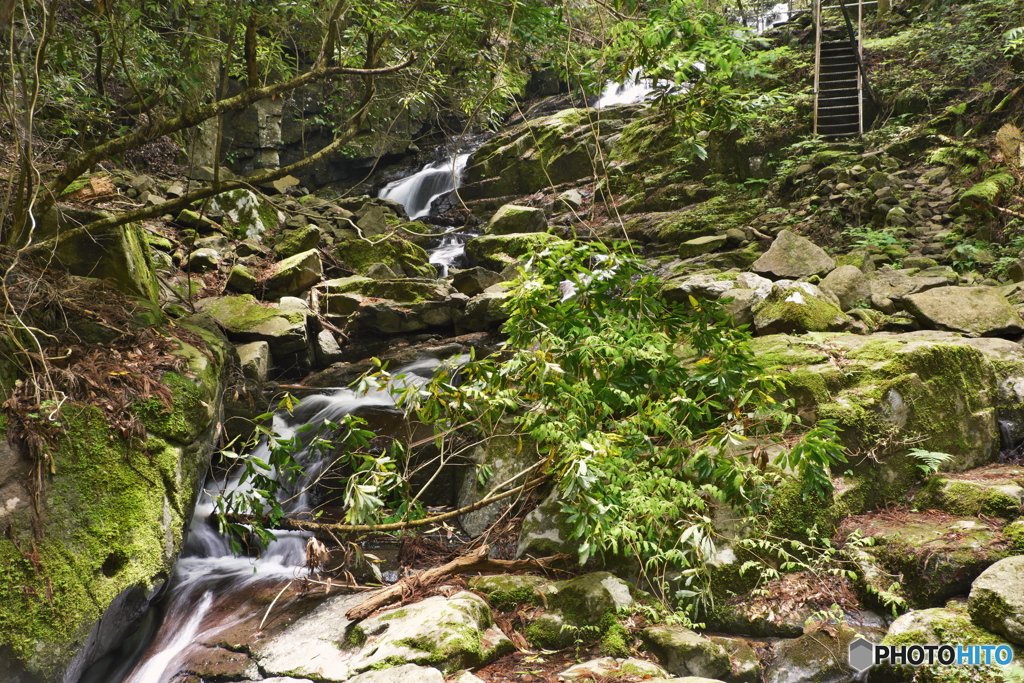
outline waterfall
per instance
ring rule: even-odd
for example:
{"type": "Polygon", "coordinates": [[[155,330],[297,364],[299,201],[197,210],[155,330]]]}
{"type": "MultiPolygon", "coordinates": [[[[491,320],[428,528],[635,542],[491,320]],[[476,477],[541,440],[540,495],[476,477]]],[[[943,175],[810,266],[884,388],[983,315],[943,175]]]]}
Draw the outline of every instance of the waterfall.
{"type": "MultiPolygon", "coordinates": [[[[259,559],[234,556],[227,541],[216,532],[210,522],[216,496],[222,492],[243,490],[247,485],[239,483],[239,472],[219,480],[211,475],[205,485],[189,527],[181,558],[176,563],[167,594],[162,602],[162,621],[148,645],[126,644],[119,653],[112,653],[84,674],[80,683],[167,683],[175,678],[190,656],[206,643],[215,643],[219,634],[266,609],[255,597],[259,592],[276,594],[285,583],[301,575],[305,561],[305,544],[309,534],[280,530],[259,559]]],[[[366,408],[393,408],[395,395],[410,385],[426,382],[443,361],[430,357],[397,369],[390,387],[359,394],[346,388],[304,398],[291,414],[278,412],[273,419],[273,430],[281,439],[296,436],[308,442],[316,431],[303,429],[304,425],[320,426],[326,421],[337,422],[345,415],[366,408]]],[[[281,503],[289,516],[309,513],[314,505],[308,489],[328,465],[331,455],[315,449],[302,451],[294,457],[303,465],[303,475],[294,488],[296,494],[281,503]]],[[[269,445],[264,438],[251,455],[267,461],[269,445]]],[[[469,357],[459,357],[443,362],[459,364],[469,357]]]]}
{"type": "Polygon", "coordinates": [[[643,78],[641,68],[636,68],[629,72],[628,78],[621,85],[613,81],[608,81],[605,85],[601,95],[594,106],[598,108],[621,104],[630,104],[640,102],[647,98],[653,91],[653,80],[649,78],[643,78]]]}
{"type": "Polygon", "coordinates": [[[379,192],[379,197],[393,200],[402,205],[411,219],[415,220],[430,214],[431,205],[435,199],[458,187],[470,154],[464,153],[454,155],[445,161],[429,163],[414,174],[390,183],[379,192]]]}

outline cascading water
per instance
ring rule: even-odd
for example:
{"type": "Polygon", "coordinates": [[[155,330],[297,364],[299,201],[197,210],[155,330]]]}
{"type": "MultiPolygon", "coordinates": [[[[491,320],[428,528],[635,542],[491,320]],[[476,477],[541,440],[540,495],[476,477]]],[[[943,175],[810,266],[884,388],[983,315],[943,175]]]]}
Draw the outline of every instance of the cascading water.
{"type": "Polygon", "coordinates": [[[393,200],[402,205],[411,219],[416,219],[429,215],[434,200],[458,187],[462,174],[465,169],[470,153],[455,154],[445,161],[430,163],[412,175],[389,183],[379,193],[379,197],[393,200]]]}
{"type": "MultiPolygon", "coordinates": [[[[223,492],[243,488],[236,472],[225,481],[208,480],[192,519],[181,557],[176,564],[162,609],[162,621],[149,644],[128,645],[97,663],[81,678],[81,683],[166,683],[174,678],[182,665],[206,643],[217,642],[217,635],[264,609],[254,596],[277,593],[284,584],[300,574],[305,563],[305,545],[308,534],[278,531],[260,559],[234,556],[227,540],[219,535],[209,521],[214,509],[214,497],[223,492]]],[[[291,414],[276,414],[273,420],[273,431],[281,438],[299,437],[306,439],[304,425],[319,426],[326,421],[339,422],[345,415],[364,409],[391,408],[395,405],[393,394],[410,385],[428,380],[443,361],[428,358],[397,369],[394,375],[404,375],[404,380],[394,381],[390,390],[377,390],[360,395],[347,388],[334,390],[327,394],[306,397],[291,414]]],[[[317,451],[304,450],[295,457],[303,466],[303,475],[296,485],[297,494],[281,504],[289,516],[298,516],[311,512],[310,484],[317,479],[327,465],[329,456],[317,451]]],[[[267,461],[269,446],[265,439],[251,455],[267,461]]],[[[466,359],[460,357],[447,362],[459,363],[466,359]]]]}
{"type": "Polygon", "coordinates": [[[621,104],[631,104],[643,101],[653,92],[653,81],[649,78],[643,78],[641,69],[637,68],[632,70],[624,83],[619,84],[614,81],[608,81],[594,106],[600,108],[621,104]]]}
{"type": "MultiPolygon", "coordinates": [[[[402,204],[411,219],[421,218],[430,214],[432,204],[438,198],[458,187],[470,156],[469,152],[454,155],[444,162],[435,162],[428,164],[414,174],[388,184],[379,193],[379,197],[390,199],[402,204]]],[[[441,276],[446,276],[451,268],[459,263],[465,254],[465,242],[469,237],[461,234],[450,232],[441,237],[440,245],[428,251],[429,262],[437,267],[441,276]]]]}

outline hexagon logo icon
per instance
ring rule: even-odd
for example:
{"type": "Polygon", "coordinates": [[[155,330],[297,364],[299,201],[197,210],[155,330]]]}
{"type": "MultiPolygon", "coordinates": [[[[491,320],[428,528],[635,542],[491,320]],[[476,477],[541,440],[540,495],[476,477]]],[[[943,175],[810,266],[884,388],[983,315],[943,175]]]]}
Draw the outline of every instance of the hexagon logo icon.
{"type": "Polygon", "coordinates": [[[863,638],[859,637],[850,643],[849,648],[849,666],[859,672],[863,671],[871,667],[874,663],[874,644],[863,638]]]}

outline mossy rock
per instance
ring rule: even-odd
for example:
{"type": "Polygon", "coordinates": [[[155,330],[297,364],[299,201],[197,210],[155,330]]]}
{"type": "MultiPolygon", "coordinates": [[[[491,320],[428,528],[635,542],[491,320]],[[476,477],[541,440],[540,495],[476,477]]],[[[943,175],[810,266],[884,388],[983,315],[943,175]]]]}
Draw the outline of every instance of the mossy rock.
{"type": "Polygon", "coordinates": [[[786,288],[779,284],[775,285],[770,293],[760,302],[753,306],[754,323],[759,335],[782,334],[796,334],[808,332],[833,332],[849,329],[851,321],[833,302],[825,300],[824,295],[815,287],[806,283],[796,283],[786,288]]]}
{"type": "Polygon", "coordinates": [[[276,241],[273,248],[277,259],[284,259],[316,248],[322,237],[322,233],[318,227],[310,225],[284,231],[276,241]]]}
{"type": "Polygon", "coordinates": [[[549,582],[545,578],[532,575],[494,575],[477,577],[470,579],[469,585],[472,590],[480,592],[486,596],[492,607],[500,611],[509,611],[521,605],[541,604],[541,593],[538,592],[537,587],[549,582]]]}
{"type": "Polygon", "coordinates": [[[285,223],[285,215],[266,202],[262,201],[260,196],[250,190],[240,188],[217,195],[210,201],[210,211],[223,212],[225,225],[230,226],[237,238],[259,240],[269,230],[275,230],[285,223]]]}
{"type": "MultiPolygon", "coordinates": [[[[998,455],[1000,435],[997,420],[1000,411],[1014,407],[1000,396],[1000,385],[1009,378],[1024,376],[1024,351],[1018,345],[998,339],[968,339],[942,332],[918,332],[902,334],[868,335],[808,335],[802,338],[775,336],[751,340],[757,356],[766,363],[784,366],[784,379],[802,414],[812,419],[833,418],[842,429],[842,443],[853,451],[866,451],[889,438],[929,436],[921,447],[955,456],[943,469],[959,471],[989,463],[998,455]]],[[[876,463],[855,466],[856,472],[879,487],[877,500],[895,499],[916,482],[912,467],[899,459],[906,450],[884,458],[881,469],[876,463]]]]}
{"type": "Polygon", "coordinates": [[[120,290],[129,295],[154,301],[159,301],[159,290],[149,246],[139,222],[92,232],[59,242],[54,255],[55,261],[69,273],[73,275],[112,280],[120,290]]]}
{"type": "MultiPolygon", "coordinates": [[[[997,636],[978,627],[962,609],[952,609],[948,607],[917,610],[906,613],[893,622],[880,644],[891,646],[907,645],[970,644],[999,646],[1008,644],[997,636]]],[[[872,682],[877,678],[882,683],[901,683],[910,677],[923,683],[980,683],[988,681],[1002,681],[1005,670],[997,666],[946,666],[939,664],[915,668],[883,664],[872,669],[872,682]]],[[[1021,652],[1017,650],[1014,658],[1019,660],[1021,652]]]]}
{"type": "Polygon", "coordinates": [[[975,578],[992,565],[1012,553],[1004,536],[976,518],[917,513],[909,513],[901,518],[889,518],[884,515],[871,515],[846,522],[843,526],[843,534],[874,538],[874,546],[863,548],[889,575],[902,577],[902,588],[911,606],[921,608],[937,606],[949,598],[967,592],[975,578]]]}
{"type": "Polygon", "coordinates": [[[1022,499],[1024,499],[1024,488],[1014,483],[990,483],[957,478],[953,476],[936,475],[931,477],[923,489],[913,499],[914,506],[920,509],[938,509],[954,515],[982,515],[1012,519],[1020,515],[1022,499]]]}
{"type": "Polygon", "coordinates": [[[412,242],[398,238],[390,238],[374,242],[363,240],[351,240],[340,243],[335,248],[334,256],[361,275],[367,275],[371,267],[377,264],[385,264],[400,277],[415,277],[434,278],[437,274],[437,268],[429,263],[429,258],[425,250],[412,242]]]}
{"type": "Polygon", "coordinates": [[[145,402],[133,408],[146,425],[150,436],[142,443],[129,444],[97,408],[65,403],[61,419],[63,436],[48,452],[53,464],[38,505],[38,518],[29,509],[5,511],[5,533],[0,542],[0,669],[17,681],[77,680],[80,668],[102,651],[114,648],[128,635],[126,631],[147,608],[170,575],[212,449],[227,345],[208,333],[209,356],[193,347],[182,348],[195,379],[172,373],[165,376],[174,397],[170,407],[145,402]],[[106,623],[124,626],[107,628],[106,623]]]}
{"type": "Polygon", "coordinates": [[[552,234],[540,232],[502,235],[485,235],[471,239],[466,244],[466,252],[471,262],[499,273],[509,266],[540,252],[561,240],[552,234]]]}

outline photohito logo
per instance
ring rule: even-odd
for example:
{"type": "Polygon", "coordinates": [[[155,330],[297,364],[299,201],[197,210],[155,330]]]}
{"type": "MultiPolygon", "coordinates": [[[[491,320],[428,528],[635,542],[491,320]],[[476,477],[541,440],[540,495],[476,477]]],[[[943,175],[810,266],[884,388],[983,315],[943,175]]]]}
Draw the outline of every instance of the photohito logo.
{"type": "Polygon", "coordinates": [[[915,666],[928,665],[956,665],[973,666],[994,665],[1005,666],[1013,660],[1013,651],[1009,645],[953,645],[949,644],[931,645],[877,645],[863,638],[857,638],[849,644],[849,665],[859,672],[878,664],[905,665],[915,666]]]}

